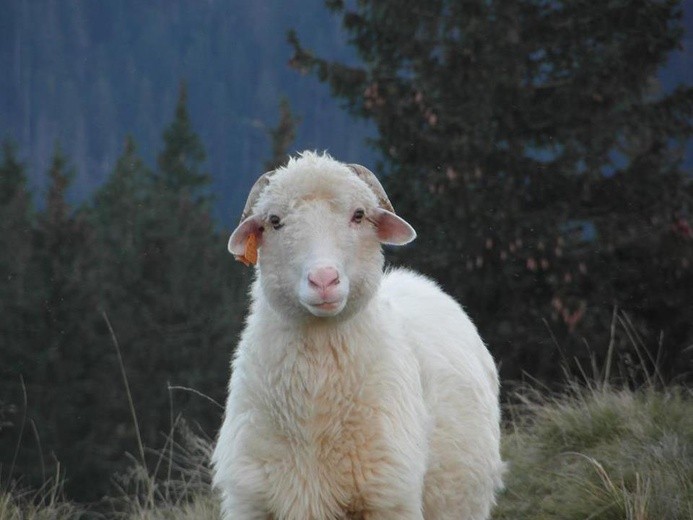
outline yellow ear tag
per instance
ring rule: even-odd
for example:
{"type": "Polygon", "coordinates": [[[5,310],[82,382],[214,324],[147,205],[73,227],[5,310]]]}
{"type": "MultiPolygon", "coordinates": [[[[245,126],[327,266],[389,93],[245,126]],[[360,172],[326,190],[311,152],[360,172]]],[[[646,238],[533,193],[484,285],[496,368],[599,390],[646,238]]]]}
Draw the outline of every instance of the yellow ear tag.
{"type": "Polygon", "coordinates": [[[238,255],[234,258],[247,266],[253,265],[257,263],[257,235],[253,233],[248,236],[245,244],[244,255],[238,255]]]}

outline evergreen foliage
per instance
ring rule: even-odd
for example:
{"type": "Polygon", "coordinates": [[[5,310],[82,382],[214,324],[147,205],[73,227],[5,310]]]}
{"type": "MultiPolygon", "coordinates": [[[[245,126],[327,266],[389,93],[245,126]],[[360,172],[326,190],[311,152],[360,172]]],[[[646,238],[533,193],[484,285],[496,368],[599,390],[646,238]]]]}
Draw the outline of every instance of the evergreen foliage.
{"type": "Polygon", "coordinates": [[[16,155],[16,146],[11,140],[5,140],[2,145],[2,164],[0,164],[0,203],[4,207],[10,204],[11,200],[20,193],[26,191],[26,175],[22,164],[16,155]]]}
{"type": "Polygon", "coordinates": [[[280,99],[279,112],[279,120],[276,127],[270,130],[269,134],[271,141],[272,157],[265,162],[264,167],[265,171],[272,171],[287,163],[291,145],[294,141],[296,134],[296,129],[302,119],[293,113],[288,99],[284,97],[280,99]]]}
{"type": "MultiPolygon", "coordinates": [[[[81,453],[90,445],[91,421],[87,411],[97,403],[98,383],[89,373],[102,355],[93,347],[96,339],[93,312],[96,302],[93,292],[93,276],[92,233],[85,219],[73,213],[65,197],[73,174],[60,148],[56,147],[48,176],[49,186],[43,211],[38,216],[15,213],[9,216],[9,224],[23,232],[9,237],[7,257],[20,274],[14,281],[15,296],[7,301],[8,311],[2,313],[0,336],[3,342],[3,376],[0,380],[1,400],[14,404],[17,412],[12,418],[13,428],[1,431],[0,460],[16,460],[17,474],[25,474],[28,480],[44,478],[54,461],[46,457],[50,452],[59,459],[64,456],[69,460],[72,453],[81,453]],[[51,448],[44,451],[42,440],[51,448]]],[[[78,457],[71,460],[74,475],[85,475],[93,470],[93,459],[78,457]]],[[[12,467],[2,466],[8,472],[12,467]]],[[[14,475],[2,475],[8,479],[14,475]]]]}
{"type": "Polygon", "coordinates": [[[159,170],[156,176],[157,180],[168,189],[174,192],[181,192],[185,190],[192,192],[208,184],[210,180],[209,175],[201,171],[201,164],[205,159],[205,151],[199,138],[192,128],[187,109],[187,91],[185,83],[181,83],[174,119],[163,135],[164,143],[164,148],[158,157],[159,170]]]}
{"type": "Polygon", "coordinates": [[[662,334],[661,368],[670,378],[687,372],[692,340],[693,237],[690,230],[692,200],[691,175],[681,169],[682,151],[692,132],[693,88],[683,85],[668,93],[658,88],[654,75],[681,41],[681,3],[675,0],[626,2],[529,0],[404,2],[363,0],[351,5],[337,0],[326,4],[339,15],[362,62],[357,66],[326,60],[303,46],[295,32],[288,36],[294,48],[293,66],[327,83],[352,113],[375,122],[379,133],[375,143],[383,159],[379,170],[400,213],[413,220],[420,233],[416,245],[396,257],[434,276],[468,308],[500,362],[504,378],[519,378],[524,370],[549,382],[560,376],[555,337],[571,357],[582,350],[582,337],[594,338],[607,327],[614,305],[630,310],[651,336],[662,334]]]}
{"type": "Polygon", "coordinates": [[[1,213],[3,250],[0,274],[12,283],[0,285],[0,337],[2,341],[0,400],[3,404],[3,427],[0,431],[0,485],[21,476],[22,486],[39,487],[58,462],[66,474],[65,489],[69,496],[83,500],[95,500],[109,491],[110,476],[128,468],[125,452],[136,452],[136,436],[120,375],[120,369],[103,314],[107,315],[117,335],[137,411],[142,417],[140,435],[148,447],[160,446],[177,413],[183,413],[210,432],[217,430],[221,410],[194,392],[222,401],[228,376],[228,362],[245,310],[246,273],[232,267],[225,251],[226,233],[216,230],[204,190],[208,178],[202,169],[204,150],[188,119],[183,88],[172,124],[166,129],[158,170],[153,173],[139,156],[134,140],[129,136],[110,178],[95,195],[92,203],[73,209],[67,196],[74,174],[61,150],[57,147],[49,171],[45,206],[37,213],[30,207],[23,168],[11,146],[6,144],[0,170],[3,174],[1,213]]]}
{"type": "Polygon", "coordinates": [[[18,314],[17,303],[23,301],[26,296],[24,292],[27,261],[31,254],[32,210],[30,196],[27,190],[24,167],[17,157],[14,144],[8,140],[3,143],[2,152],[2,163],[0,163],[0,250],[11,253],[0,256],[0,289],[0,322],[4,322],[1,330],[9,330],[13,328],[9,323],[16,319],[15,326],[20,327],[21,318],[18,314]]]}

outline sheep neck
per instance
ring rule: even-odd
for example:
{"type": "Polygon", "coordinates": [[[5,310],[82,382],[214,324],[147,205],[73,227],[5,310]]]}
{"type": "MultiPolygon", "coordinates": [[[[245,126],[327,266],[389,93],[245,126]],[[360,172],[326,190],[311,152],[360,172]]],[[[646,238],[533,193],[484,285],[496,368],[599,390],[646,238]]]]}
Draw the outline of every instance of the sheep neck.
{"type": "Polygon", "coordinates": [[[255,317],[260,319],[262,325],[256,329],[262,331],[263,339],[254,341],[254,345],[263,345],[263,352],[254,352],[258,360],[262,359],[260,366],[267,368],[271,367],[268,374],[272,381],[266,381],[270,387],[286,389],[286,385],[293,386],[296,382],[310,394],[314,394],[330,380],[352,385],[363,379],[373,365],[383,353],[372,347],[378,343],[379,327],[376,319],[377,301],[371,301],[358,313],[345,320],[325,319],[310,320],[300,323],[282,319],[267,306],[256,309],[257,313],[255,317]]]}

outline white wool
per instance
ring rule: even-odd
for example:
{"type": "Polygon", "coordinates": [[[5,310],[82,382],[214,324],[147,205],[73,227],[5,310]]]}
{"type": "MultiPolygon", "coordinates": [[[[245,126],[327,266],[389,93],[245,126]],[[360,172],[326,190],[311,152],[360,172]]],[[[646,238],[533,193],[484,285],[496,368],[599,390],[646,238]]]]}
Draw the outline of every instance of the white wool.
{"type": "Polygon", "coordinates": [[[376,196],[349,168],[326,155],[304,153],[275,175],[256,203],[252,217],[265,224],[270,215],[281,216],[283,227],[277,230],[264,228],[250,314],[234,357],[225,417],[213,455],[214,485],[221,491],[224,520],[309,520],[361,518],[371,520],[483,520],[489,517],[496,490],[501,486],[503,465],[499,453],[498,379],[495,364],[472,323],[459,305],[425,277],[403,269],[383,273],[383,259],[375,222],[379,215],[376,196]],[[340,286],[332,290],[347,302],[333,315],[316,314],[302,302],[310,266],[327,263],[339,273],[340,286]],[[350,217],[357,207],[374,220],[356,224],[350,217]]]}

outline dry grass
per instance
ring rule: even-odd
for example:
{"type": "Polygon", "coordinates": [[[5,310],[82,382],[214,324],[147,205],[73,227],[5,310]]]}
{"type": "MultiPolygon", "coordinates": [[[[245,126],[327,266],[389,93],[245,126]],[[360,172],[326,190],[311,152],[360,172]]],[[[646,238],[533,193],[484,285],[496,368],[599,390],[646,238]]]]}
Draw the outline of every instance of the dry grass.
{"type": "Polygon", "coordinates": [[[42,488],[34,492],[21,491],[15,488],[4,489],[0,488],[0,520],[78,520],[86,517],[87,511],[79,506],[66,501],[63,497],[61,480],[57,477],[48,479],[42,488]]]}
{"type": "Polygon", "coordinates": [[[510,464],[505,490],[501,496],[493,519],[532,520],[554,519],[573,520],[668,520],[693,518],[693,397],[689,391],[675,388],[659,391],[649,388],[638,391],[607,389],[573,389],[563,395],[549,399],[535,395],[531,399],[524,395],[524,402],[513,411],[515,417],[503,443],[504,457],[510,464]]]}
{"type": "MultiPolygon", "coordinates": [[[[512,419],[503,441],[504,458],[510,463],[506,485],[493,516],[494,520],[687,520],[693,517],[693,396],[690,391],[674,388],[663,390],[645,389],[638,391],[629,390],[573,388],[562,395],[548,398],[536,393],[526,394],[511,410],[512,419]]],[[[179,424],[178,442],[172,443],[160,454],[158,467],[148,471],[135,460],[130,472],[115,479],[120,490],[99,516],[124,520],[219,520],[218,500],[210,488],[208,458],[211,443],[179,424]]],[[[59,486],[48,485],[42,493],[32,495],[12,493],[0,494],[0,520],[72,520],[97,516],[61,500],[59,486]]]]}
{"type": "MultiPolygon", "coordinates": [[[[663,385],[656,373],[644,374],[645,386],[635,390],[610,385],[612,360],[607,358],[603,370],[581,381],[571,380],[562,393],[548,396],[537,388],[519,391],[514,402],[506,408],[507,421],[503,444],[504,459],[509,463],[506,484],[493,515],[493,520],[688,520],[693,518],[693,392],[689,389],[663,385]]],[[[38,493],[29,494],[0,488],[0,520],[67,520],[101,518],[116,518],[120,520],[219,520],[218,500],[210,487],[211,476],[208,463],[212,442],[189,428],[180,418],[172,418],[171,430],[162,449],[154,454],[140,444],[129,472],[113,479],[117,490],[114,497],[88,511],[63,500],[59,478],[51,479],[38,493]]],[[[123,372],[123,379],[127,391],[127,378],[123,372]]]]}
{"type": "Polygon", "coordinates": [[[191,519],[210,520],[219,518],[218,500],[211,488],[211,474],[209,463],[212,447],[212,440],[194,432],[180,419],[175,424],[174,433],[168,437],[165,447],[156,454],[156,463],[153,469],[149,470],[138,461],[134,461],[130,472],[115,479],[115,483],[119,491],[118,495],[110,501],[113,507],[111,517],[127,520],[182,520],[191,519]]]}
{"type": "Polygon", "coordinates": [[[580,367],[581,379],[569,378],[562,393],[549,396],[535,389],[525,389],[517,393],[515,402],[507,407],[509,422],[503,441],[503,453],[510,466],[505,487],[493,516],[494,520],[687,520],[693,518],[693,392],[689,389],[665,384],[657,370],[657,361],[650,356],[627,315],[614,311],[607,359],[600,365],[593,359],[591,376],[580,367]],[[627,339],[638,362],[628,373],[612,374],[614,346],[618,334],[627,339]],[[639,388],[632,389],[635,381],[643,382],[639,388]]]}

